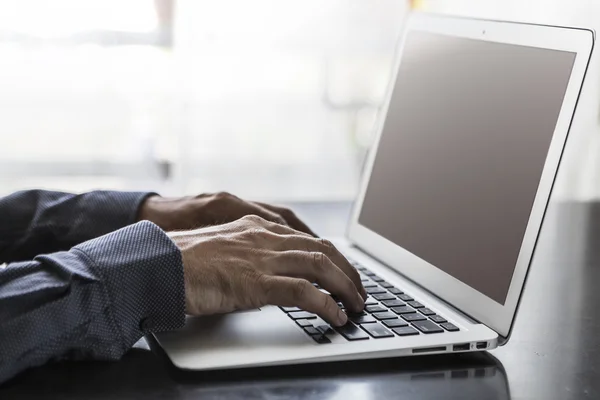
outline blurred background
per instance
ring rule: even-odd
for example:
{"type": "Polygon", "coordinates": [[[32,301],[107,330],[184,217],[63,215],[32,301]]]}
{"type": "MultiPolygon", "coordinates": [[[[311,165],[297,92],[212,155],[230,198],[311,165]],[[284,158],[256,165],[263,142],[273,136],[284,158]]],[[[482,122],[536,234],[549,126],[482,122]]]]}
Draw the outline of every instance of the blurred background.
{"type": "MultiPolygon", "coordinates": [[[[347,201],[356,194],[365,155],[369,148],[390,77],[395,47],[410,8],[452,14],[594,28],[600,32],[600,3],[596,0],[421,0],[303,0],[0,0],[0,195],[31,187],[79,192],[99,188],[126,190],[154,190],[166,195],[191,194],[224,190],[251,199],[281,202],[347,201]]],[[[596,50],[575,119],[555,194],[558,198],[585,199],[600,197],[600,52],[596,50]]]]}

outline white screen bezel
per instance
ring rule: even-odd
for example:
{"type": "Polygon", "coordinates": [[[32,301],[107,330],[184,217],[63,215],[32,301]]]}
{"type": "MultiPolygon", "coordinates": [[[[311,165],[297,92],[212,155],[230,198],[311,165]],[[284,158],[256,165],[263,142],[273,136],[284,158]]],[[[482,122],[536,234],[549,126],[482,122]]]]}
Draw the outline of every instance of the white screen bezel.
{"type": "Polygon", "coordinates": [[[375,141],[369,154],[359,192],[348,227],[347,236],[355,245],[458,309],[494,330],[503,337],[508,337],[518,304],[558,167],[594,43],[593,32],[587,30],[458,18],[415,13],[407,22],[407,28],[398,48],[393,76],[380,120],[375,141]],[[567,51],[577,53],[544,167],[505,303],[502,305],[438,268],[358,223],[358,219],[381,136],[400,63],[405,37],[412,31],[422,31],[460,37],[503,43],[567,51]]]}

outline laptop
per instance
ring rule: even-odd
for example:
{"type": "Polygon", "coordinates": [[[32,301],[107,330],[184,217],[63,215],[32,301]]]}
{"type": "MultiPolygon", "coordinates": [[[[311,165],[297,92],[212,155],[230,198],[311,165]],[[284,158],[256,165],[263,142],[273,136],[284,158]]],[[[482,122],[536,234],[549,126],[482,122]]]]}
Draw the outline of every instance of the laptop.
{"type": "Polygon", "coordinates": [[[594,32],[589,30],[419,14],[411,15],[398,49],[393,79],[345,237],[332,241],[358,269],[369,296],[364,313],[349,315],[350,323],[334,329],[316,315],[294,308],[270,306],[259,309],[205,317],[188,317],[184,329],[157,334],[155,338],[175,367],[191,370],[211,370],[489,350],[508,341],[582,85],[594,43],[594,32]]]}

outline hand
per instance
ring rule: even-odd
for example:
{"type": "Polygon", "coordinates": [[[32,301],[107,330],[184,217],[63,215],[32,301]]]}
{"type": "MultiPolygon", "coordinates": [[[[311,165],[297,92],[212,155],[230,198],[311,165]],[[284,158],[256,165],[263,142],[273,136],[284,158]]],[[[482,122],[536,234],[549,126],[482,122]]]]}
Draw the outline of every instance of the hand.
{"type": "Polygon", "coordinates": [[[186,230],[231,222],[247,215],[256,215],[268,221],[289,226],[294,229],[311,235],[316,236],[291,210],[284,208],[263,203],[246,201],[228,193],[221,192],[214,194],[204,194],[193,197],[171,198],[165,198],[158,196],[149,197],[141,206],[138,220],[150,220],[166,231],[179,230],[186,230]]]}
{"type": "Polygon", "coordinates": [[[357,271],[331,243],[252,215],[227,224],[184,232],[172,232],[168,234],[183,253],[186,300],[186,313],[193,315],[207,315],[261,307],[270,304],[282,306],[297,306],[304,310],[315,313],[335,326],[346,324],[347,316],[330,296],[317,289],[309,282],[315,282],[340,299],[348,310],[358,312],[363,310],[366,294],[357,271]]]}

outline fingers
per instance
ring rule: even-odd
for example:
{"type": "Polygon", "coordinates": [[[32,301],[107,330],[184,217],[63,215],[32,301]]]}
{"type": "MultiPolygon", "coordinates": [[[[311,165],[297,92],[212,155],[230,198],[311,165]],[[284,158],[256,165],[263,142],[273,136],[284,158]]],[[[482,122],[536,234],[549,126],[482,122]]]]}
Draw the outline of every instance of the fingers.
{"type": "Polygon", "coordinates": [[[301,220],[296,216],[294,212],[287,208],[268,204],[259,202],[253,202],[256,204],[266,209],[276,213],[282,217],[287,223],[291,227],[301,232],[306,233],[314,237],[318,236],[301,220]]]}
{"type": "Polygon", "coordinates": [[[288,250],[303,250],[311,252],[319,252],[324,254],[338,267],[348,276],[355,286],[355,290],[361,295],[363,299],[367,299],[367,294],[362,284],[359,273],[357,271],[350,263],[335,247],[330,241],[323,239],[317,239],[300,235],[296,235],[291,238],[288,238],[284,244],[288,250]]]}
{"type": "Polygon", "coordinates": [[[347,316],[337,305],[335,301],[330,296],[323,293],[306,280],[294,278],[277,276],[263,276],[261,283],[265,297],[262,301],[266,304],[271,304],[281,306],[296,306],[302,309],[316,314],[329,323],[336,326],[343,326],[347,321],[347,316]]]}
{"type": "Polygon", "coordinates": [[[355,285],[345,273],[337,266],[322,252],[288,251],[279,253],[277,259],[274,259],[273,273],[297,278],[302,278],[311,282],[315,282],[325,289],[339,298],[347,308],[355,312],[361,312],[364,308],[364,300],[359,294],[355,285]]]}

